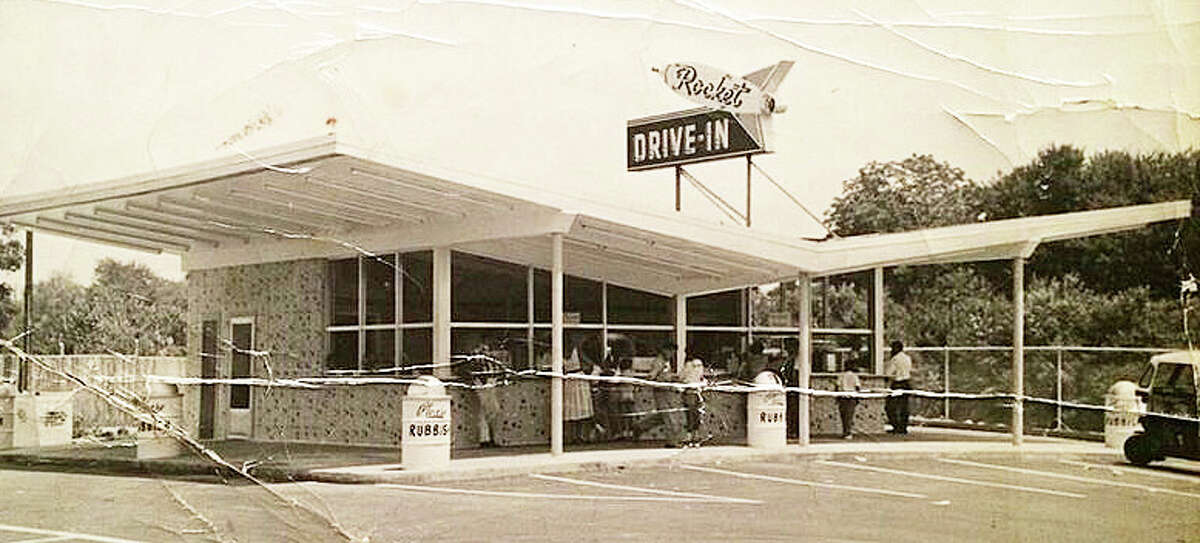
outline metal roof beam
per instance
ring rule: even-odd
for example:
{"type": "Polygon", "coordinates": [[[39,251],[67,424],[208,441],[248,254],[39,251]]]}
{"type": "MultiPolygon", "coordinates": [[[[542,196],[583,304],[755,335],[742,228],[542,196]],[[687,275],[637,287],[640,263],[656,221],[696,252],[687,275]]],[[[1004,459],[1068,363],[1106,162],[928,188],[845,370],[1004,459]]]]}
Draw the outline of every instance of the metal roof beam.
{"type": "Polygon", "coordinates": [[[378,180],[397,186],[430,194],[438,198],[448,198],[457,199],[483,206],[506,211],[514,211],[512,206],[492,201],[455,191],[449,191],[426,186],[416,183],[400,180],[387,176],[351,167],[351,174],[378,180]]]}
{"type": "Polygon", "coordinates": [[[143,232],[162,237],[166,240],[187,243],[201,243],[215,248],[220,246],[220,242],[214,239],[201,237],[174,232],[157,227],[151,227],[128,223],[122,220],[83,214],[69,211],[64,214],[64,218],[69,222],[82,223],[81,226],[87,227],[89,223],[94,226],[99,223],[101,229],[114,228],[120,231],[132,231],[132,235],[139,235],[143,232]]]}
{"type": "Polygon", "coordinates": [[[248,243],[251,238],[226,230],[214,228],[206,222],[165,213],[148,209],[131,209],[138,204],[126,204],[126,209],[99,207],[93,208],[92,213],[109,217],[136,225],[171,229],[190,236],[196,233],[222,239],[226,239],[248,243]]]}
{"type": "Polygon", "coordinates": [[[123,237],[111,236],[101,234],[80,232],[73,228],[60,228],[43,224],[33,224],[15,220],[12,224],[26,228],[47,232],[57,235],[90,242],[97,243],[158,254],[163,252],[163,247],[150,245],[142,242],[123,239],[123,237]]]}
{"type": "Polygon", "coordinates": [[[347,216],[344,212],[333,211],[328,209],[323,209],[308,203],[299,203],[291,201],[283,202],[272,200],[270,196],[241,189],[232,189],[229,194],[239,199],[244,199],[264,205],[280,208],[289,213],[296,214],[302,213],[318,217],[322,217],[359,226],[376,226],[371,223],[360,218],[347,216]]]}
{"type": "Polygon", "coordinates": [[[366,203],[357,202],[349,203],[331,198],[324,198],[318,195],[304,192],[289,188],[276,186],[265,182],[262,188],[267,191],[290,197],[308,201],[322,205],[340,208],[357,212],[362,212],[384,218],[413,223],[425,222],[422,217],[386,209],[366,203]]]}
{"type": "Polygon", "coordinates": [[[387,202],[393,204],[447,216],[461,218],[466,217],[465,213],[450,210],[431,205],[416,203],[387,195],[376,193],[332,180],[325,179],[314,176],[308,176],[307,179],[315,183],[332,189],[387,202]]]}
{"type": "MultiPolygon", "coordinates": [[[[151,204],[129,201],[124,204],[127,210],[131,210],[137,213],[148,213],[156,216],[171,217],[178,220],[194,221],[216,230],[229,232],[233,235],[241,235],[232,232],[239,231],[252,232],[259,235],[266,235],[270,233],[261,231],[261,226],[254,223],[228,217],[222,217],[222,220],[217,220],[215,215],[203,213],[183,206],[173,206],[169,203],[157,202],[151,204]]],[[[242,236],[248,244],[251,238],[247,236],[242,236]]]]}
{"type": "Polygon", "coordinates": [[[83,233],[96,233],[131,240],[135,243],[143,243],[149,246],[157,246],[174,249],[180,251],[187,251],[191,249],[191,244],[169,241],[160,238],[148,237],[144,235],[132,234],[109,228],[86,226],[78,224],[65,220],[42,216],[38,216],[35,224],[49,226],[69,231],[75,229],[83,233]]]}
{"type": "Polygon", "coordinates": [[[208,222],[215,225],[226,224],[258,233],[270,235],[274,229],[292,230],[308,233],[312,225],[278,217],[270,214],[248,211],[207,201],[191,200],[181,200],[165,197],[159,197],[157,203],[162,209],[208,222]]]}

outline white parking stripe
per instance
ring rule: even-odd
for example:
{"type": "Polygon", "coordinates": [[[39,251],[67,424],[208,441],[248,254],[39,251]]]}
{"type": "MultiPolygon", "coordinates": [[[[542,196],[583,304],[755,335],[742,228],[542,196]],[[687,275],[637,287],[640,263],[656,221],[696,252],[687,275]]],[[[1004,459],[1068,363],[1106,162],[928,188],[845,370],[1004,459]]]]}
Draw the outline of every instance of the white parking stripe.
{"type": "Polygon", "coordinates": [[[549,481],[603,488],[672,496],[696,498],[734,503],[759,504],[764,503],[756,500],[710,495],[705,494],[674,491],[604,483],[539,474],[529,474],[534,478],[549,481]]]}
{"type": "Polygon", "coordinates": [[[1184,492],[1165,488],[1148,486],[1130,483],[1083,477],[1059,473],[968,461],[942,458],[937,460],[942,462],[975,467],[992,469],[1010,472],[1095,484],[1141,490],[1149,492],[1177,495],[1196,498],[1200,498],[1200,494],[1184,492]]]}
{"type": "Polygon", "coordinates": [[[1122,474],[1145,475],[1190,482],[1196,484],[1200,484],[1200,474],[1197,476],[1192,476],[1162,471],[1154,468],[1136,466],[1127,464],[1098,464],[1064,459],[1060,459],[1061,463],[1087,468],[1097,468],[1111,471],[1113,473],[1122,474]]]}
{"type": "Polygon", "coordinates": [[[62,541],[72,539],[75,537],[71,536],[53,536],[51,537],[33,539],[21,540],[10,542],[13,543],[48,543],[58,541],[62,541]]]}
{"type": "Polygon", "coordinates": [[[927,495],[873,488],[857,487],[827,483],[823,483],[743,472],[689,465],[681,465],[682,468],[696,471],[726,475],[743,478],[769,481],[804,486],[877,494],[920,499],[925,499],[927,495]]]}
{"type": "Polygon", "coordinates": [[[412,491],[501,497],[564,500],[607,501],[640,501],[663,502],[716,503],[729,503],[725,500],[715,499],[679,497],[653,496],[617,496],[595,495],[551,494],[521,492],[477,490],[383,483],[374,486],[385,488],[393,488],[412,491]]]}
{"type": "Polygon", "coordinates": [[[1086,495],[1040,488],[1022,486],[960,478],[884,468],[872,466],[831,461],[816,461],[820,464],[898,475],[972,485],[1046,494],[1081,499],[1086,498],[1086,495]]]}
{"type": "Polygon", "coordinates": [[[62,531],[49,530],[34,528],[0,524],[0,531],[6,531],[47,536],[61,536],[67,538],[102,543],[141,543],[135,540],[132,540],[110,537],[62,531]]]}

